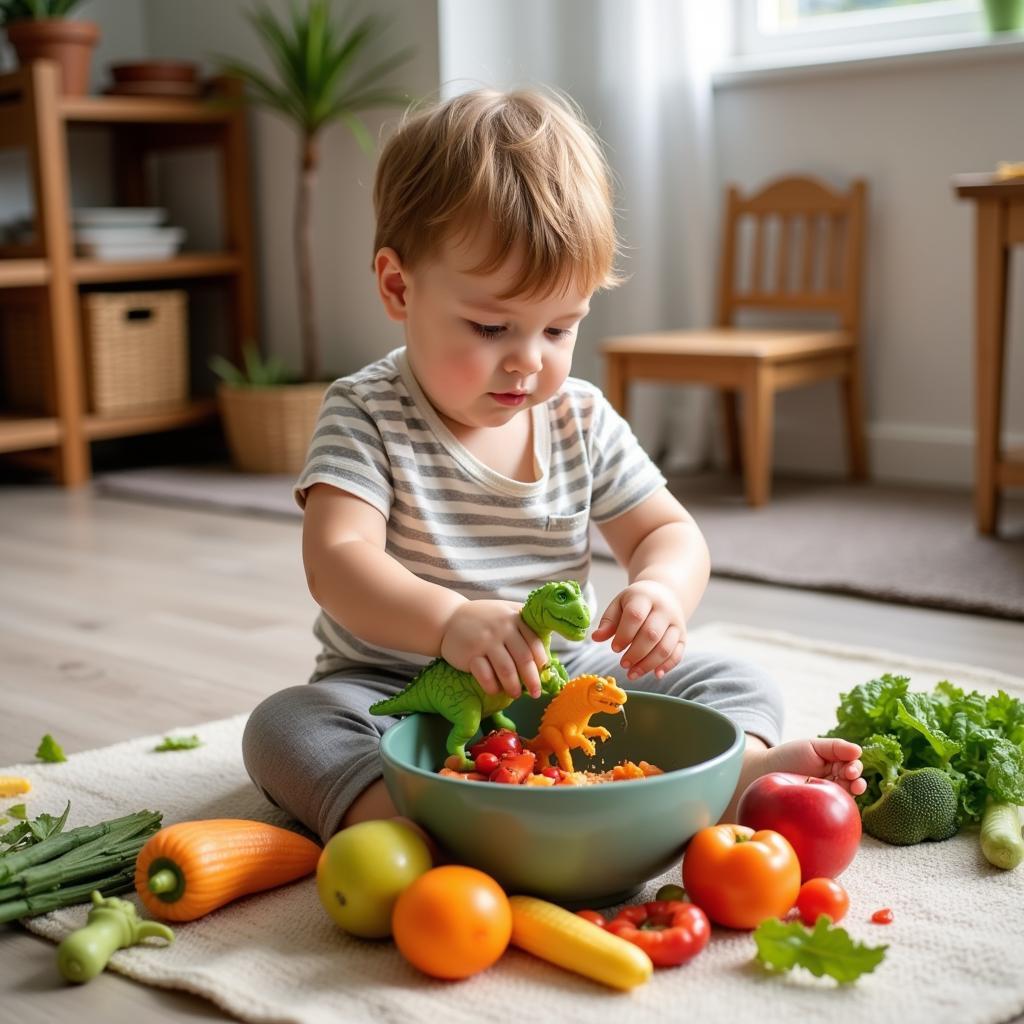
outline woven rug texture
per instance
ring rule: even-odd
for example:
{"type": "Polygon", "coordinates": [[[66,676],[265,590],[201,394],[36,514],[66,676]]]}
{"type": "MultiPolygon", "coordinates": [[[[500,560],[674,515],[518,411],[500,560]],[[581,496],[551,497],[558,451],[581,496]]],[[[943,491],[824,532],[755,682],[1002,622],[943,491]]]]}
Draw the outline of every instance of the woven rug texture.
{"type": "MultiPolygon", "coordinates": [[[[408,965],[390,942],[364,942],[341,933],[320,908],[313,878],[236,902],[198,921],[176,927],[177,941],[169,947],[134,947],[115,953],[108,968],[145,984],[194,992],[245,1021],[333,1024],[337,1021],[472,1024],[512,1007],[517,1019],[572,1024],[742,1020],[773,1022],[871,1021],[875,1024],[998,1024],[1024,1011],[1024,870],[1001,872],[983,861],[975,829],[945,842],[897,849],[865,837],[857,857],[841,878],[852,904],[844,925],[857,941],[889,944],[886,958],[874,973],[845,988],[801,970],[770,976],[753,962],[755,948],[750,935],[716,928],[707,950],[687,966],[658,971],[649,983],[625,995],[511,949],[491,969],[457,984],[430,980],[408,965]],[[868,923],[872,911],[892,906],[895,920],[888,928],[868,923]]],[[[1,774],[26,774],[32,779],[31,810],[57,812],[72,800],[70,827],[146,808],[163,810],[165,822],[226,816],[285,822],[257,793],[244,772],[239,752],[245,715],[184,729],[199,734],[204,744],[195,750],[164,754],[150,752],[160,737],[147,737],[71,756],[64,764],[0,767],[1,774]]],[[[927,662],[882,651],[843,647],[727,624],[713,624],[693,632],[692,644],[723,649],[757,660],[777,675],[786,696],[788,738],[820,734],[831,726],[839,693],[886,671],[904,671],[921,690],[946,677],[963,687],[1024,696],[1024,680],[969,666],[927,662]]],[[[24,921],[28,929],[56,942],[85,921],[84,905],[24,921]]],[[[679,882],[678,869],[647,883],[645,899],[666,881],[679,882]]]]}
{"type": "MultiPolygon", "coordinates": [[[[998,537],[981,536],[975,531],[972,498],[969,492],[882,484],[854,485],[836,481],[776,479],[770,504],[755,510],[746,505],[738,478],[709,473],[671,478],[668,486],[697,520],[709,544],[714,575],[866,597],[883,601],[1024,620],[1024,500],[1005,500],[998,537]]],[[[96,485],[102,495],[191,505],[226,511],[299,517],[301,513],[291,496],[292,477],[241,474],[219,465],[124,470],[99,476],[96,485]]],[[[600,557],[613,557],[596,528],[592,532],[593,552],[600,557]]]]}

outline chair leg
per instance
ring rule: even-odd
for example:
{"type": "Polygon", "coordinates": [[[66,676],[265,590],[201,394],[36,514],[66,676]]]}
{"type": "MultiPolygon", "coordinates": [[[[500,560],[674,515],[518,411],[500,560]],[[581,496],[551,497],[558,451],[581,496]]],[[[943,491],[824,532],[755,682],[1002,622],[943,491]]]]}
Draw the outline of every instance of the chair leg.
{"type": "Polygon", "coordinates": [[[735,391],[723,389],[719,392],[723,417],[729,469],[733,473],[738,475],[742,470],[739,418],[737,396],[735,391]]]}
{"type": "Polygon", "coordinates": [[[626,374],[626,360],[621,356],[609,353],[606,357],[606,379],[605,394],[613,408],[624,418],[628,418],[628,382],[626,374]]]}
{"type": "Polygon", "coordinates": [[[745,491],[748,504],[754,507],[766,504],[770,498],[772,468],[774,388],[772,388],[769,369],[759,367],[754,369],[743,389],[743,455],[745,491]]]}
{"type": "Polygon", "coordinates": [[[845,410],[849,475],[852,479],[862,481],[868,479],[869,468],[864,426],[864,408],[862,386],[862,378],[859,353],[855,353],[851,356],[848,374],[840,380],[840,384],[845,410]]]}

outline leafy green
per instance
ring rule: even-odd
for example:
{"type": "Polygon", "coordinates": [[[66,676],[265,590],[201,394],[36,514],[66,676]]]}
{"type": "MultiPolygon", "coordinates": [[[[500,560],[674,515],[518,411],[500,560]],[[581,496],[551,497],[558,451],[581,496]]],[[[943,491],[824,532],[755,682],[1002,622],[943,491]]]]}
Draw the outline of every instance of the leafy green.
{"type": "Polygon", "coordinates": [[[827,975],[843,984],[851,983],[863,974],[872,972],[884,958],[887,945],[873,947],[854,941],[843,928],[832,925],[827,915],[821,914],[812,930],[797,921],[785,922],[777,918],[766,919],[752,932],[757,948],[757,960],[770,971],[785,972],[796,966],[805,968],[818,978],[827,975]]]}
{"type": "Polygon", "coordinates": [[[60,744],[55,740],[51,734],[47,733],[43,737],[38,746],[35,756],[38,760],[49,763],[65,762],[67,758],[60,744]]]}
{"type": "Polygon", "coordinates": [[[294,383],[296,379],[295,375],[289,371],[283,360],[277,356],[271,356],[264,360],[256,346],[248,345],[243,348],[243,368],[238,368],[223,356],[218,354],[210,357],[209,366],[225,383],[237,387],[274,387],[294,383]]]}
{"type": "Polygon", "coordinates": [[[165,737],[160,744],[153,748],[155,752],[171,751],[192,749],[202,745],[202,742],[198,736],[194,734],[190,736],[165,737]]]}
{"type": "Polygon", "coordinates": [[[27,807],[25,803],[18,803],[8,808],[8,812],[13,818],[24,821],[27,819],[27,807]]]}
{"type": "MultiPolygon", "coordinates": [[[[66,822],[70,809],[70,800],[66,805],[63,814],[58,818],[46,813],[41,814],[31,821],[25,820],[6,833],[0,836],[0,845],[5,846],[2,856],[35,844],[62,831],[66,822]]],[[[26,819],[25,804],[20,804],[8,809],[8,813],[14,817],[26,819]]]]}
{"type": "MultiPolygon", "coordinates": [[[[903,768],[909,770],[935,766],[948,774],[958,801],[958,815],[962,821],[980,821],[988,799],[1001,803],[1024,804],[1024,702],[1000,690],[995,696],[965,691],[946,680],[937,684],[931,692],[910,692],[908,677],[886,674],[841,694],[836,726],[826,735],[841,737],[864,746],[886,736],[900,746],[903,768]]],[[[882,794],[882,781],[901,766],[891,760],[892,749],[886,746],[872,754],[864,766],[868,790],[857,799],[862,808],[874,802],[882,794]]]]}

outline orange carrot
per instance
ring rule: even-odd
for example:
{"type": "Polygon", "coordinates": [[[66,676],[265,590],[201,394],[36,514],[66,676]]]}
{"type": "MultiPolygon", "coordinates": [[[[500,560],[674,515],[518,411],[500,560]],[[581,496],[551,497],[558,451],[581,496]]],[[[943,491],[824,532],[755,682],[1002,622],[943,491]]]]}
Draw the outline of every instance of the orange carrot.
{"type": "Polygon", "coordinates": [[[233,819],[213,819],[179,823],[160,829],[142,848],[136,861],[135,886],[140,899],[152,915],[169,921],[192,921],[240,897],[283,885],[314,872],[321,852],[320,846],[295,832],[256,821],[233,819]]]}

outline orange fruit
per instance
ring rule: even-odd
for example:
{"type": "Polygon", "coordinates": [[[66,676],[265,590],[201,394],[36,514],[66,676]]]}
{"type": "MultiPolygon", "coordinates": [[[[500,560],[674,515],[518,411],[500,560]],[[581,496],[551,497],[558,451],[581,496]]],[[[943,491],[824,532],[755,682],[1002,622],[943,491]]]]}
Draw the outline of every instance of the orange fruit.
{"type": "Polygon", "coordinates": [[[493,878],[476,869],[458,865],[445,865],[425,872],[402,891],[395,904],[392,917],[392,934],[399,951],[413,966],[433,977],[452,980],[466,978],[491,966],[507,948],[511,936],[512,922],[511,909],[505,893],[493,878]]]}

